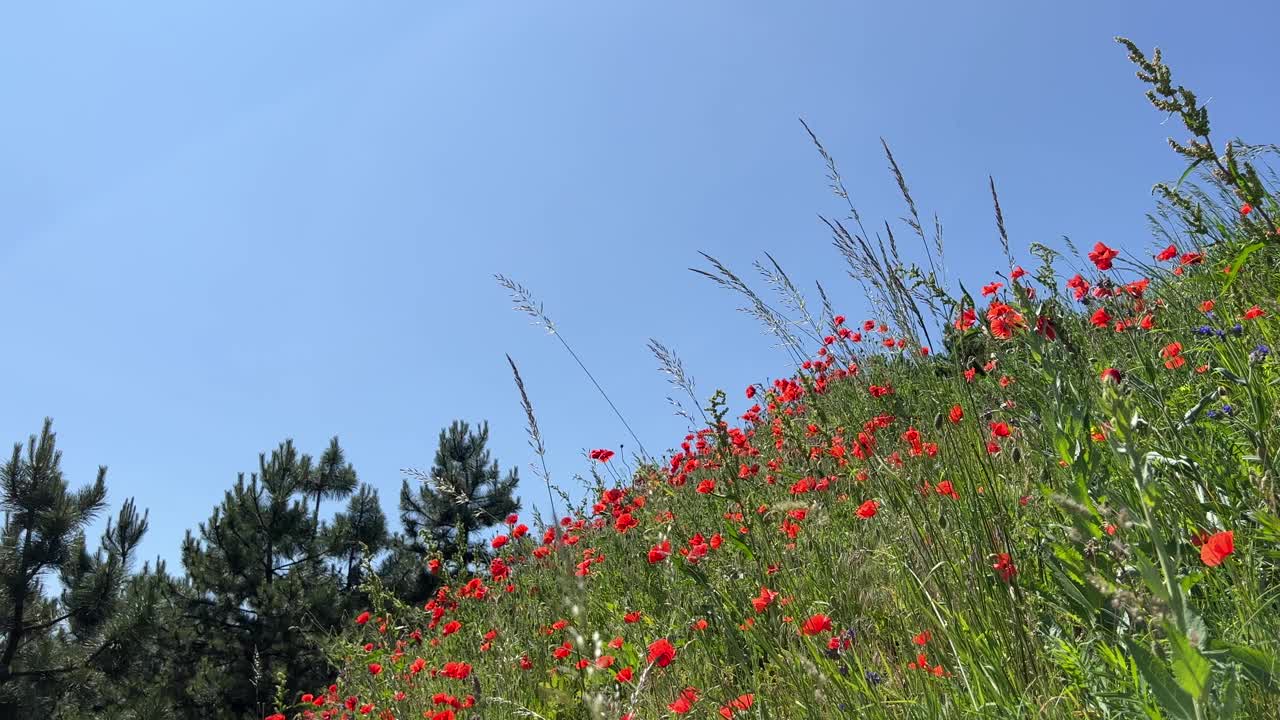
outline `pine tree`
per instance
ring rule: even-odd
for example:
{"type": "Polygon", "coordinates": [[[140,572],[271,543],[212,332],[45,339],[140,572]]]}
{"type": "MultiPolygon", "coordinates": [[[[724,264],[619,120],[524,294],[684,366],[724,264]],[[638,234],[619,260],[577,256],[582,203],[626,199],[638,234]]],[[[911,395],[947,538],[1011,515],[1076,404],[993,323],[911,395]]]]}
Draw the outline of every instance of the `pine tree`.
{"type": "Polygon", "coordinates": [[[106,467],[100,467],[95,482],[73,491],[63,475],[51,419],[46,419],[39,437],[32,435],[25,448],[16,443],[11,459],[0,468],[0,504],[6,512],[0,546],[0,716],[46,714],[65,700],[69,706],[97,694],[83,689],[104,683],[107,671],[126,671],[139,641],[145,636],[155,596],[144,577],[130,577],[131,559],[149,524],[145,511],[140,516],[132,499],[125,501],[116,518],[109,520],[97,550],[89,552],[83,530],[106,506],[106,467]],[[47,576],[57,572],[62,590],[55,597],[46,585],[47,576]]]}
{"type": "Polygon", "coordinates": [[[508,514],[519,511],[520,503],[515,494],[519,474],[513,469],[504,474],[486,447],[489,436],[487,421],[473,431],[467,422],[458,420],[440,433],[434,464],[429,473],[412,472],[419,482],[416,490],[404,479],[400,495],[400,514],[403,532],[381,570],[392,586],[409,600],[419,600],[424,589],[429,592],[433,582],[424,569],[427,555],[440,555],[456,570],[464,570],[487,555],[485,546],[471,540],[476,533],[502,522],[508,514]]]}
{"type": "Polygon", "coordinates": [[[339,495],[356,477],[334,441],[316,469],[308,456],[299,454],[291,441],[284,441],[270,456],[260,455],[258,472],[246,479],[242,473],[211,516],[184,540],[181,555],[187,578],[171,583],[186,618],[195,631],[175,638],[186,661],[175,664],[173,682],[181,688],[185,713],[203,709],[205,717],[245,717],[257,714],[270,703],[276,673],[283,672],[291,689],[313,688],[328,681],[329,665],[316,647],[305,638],[306,631],[333,629],[346,613],[341,580],[333,573],[318,525],[318,499],[339,495]]]}
{"type": "Polygon", "coordinates": [[[312,521],[316,528],[320,527],[319,510],[321,499],[341,499],[347,497],[356,489],[358,478],[352,465],[345,461],[345,455],[336,436],[331,439],[328,447],[324,452],[315,468],[303,468],[303,494],[314,499],[312,521]]]}
{"type": "Polygon", "coordinates": [[[386,517],[381,507],[377,491],[366,484],[361,484],[358,491],[349,498],[346,510],[335,515],[332,524],[326,528],[329,549],[328,554],[334,558],[336,563],[335,569],[343,584],[343,592],[349,593],[358,589],[362,580],[362,563],[370,560],[386,547],[389,541],[386,517]]]}

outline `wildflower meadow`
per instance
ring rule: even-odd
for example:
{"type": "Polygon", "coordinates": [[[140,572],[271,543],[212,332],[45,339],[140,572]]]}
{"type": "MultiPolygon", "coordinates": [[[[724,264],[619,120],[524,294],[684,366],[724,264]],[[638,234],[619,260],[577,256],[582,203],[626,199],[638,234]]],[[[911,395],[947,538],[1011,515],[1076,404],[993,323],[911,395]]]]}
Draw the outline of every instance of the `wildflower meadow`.
{"type": "MultiPolygon", "coordinates": [[[[855,209],[834,158],[813,138],[840,205],[826,220],[834,251],[865,288],[873,315],[849,316],[822,298],[805,298],[777,263],[762,264],[769,289],[758,291],[720,259],[708,257],[700,272],[742,300],[795,362],[752,385],[697,397],[674,353],[659,345],[652,348],[676,387],[687,391],[690,429],[669,457],[593,450],[588,495],[576,501],[543,472],[548,497],[541,512],[501,514],[483,561],[436,552],[428,561],[438,585],[422,603],[405,603],[373,572],[363,574],[367,600],[337,634],[315,637],[339,672],[304,695],[279,692],[268,720],[303,718],[507,718],[643,720],[651,718],[1280,718],[1280,512],[1277,493],[1280,312],[1280,205],[1269,163],[1273,149],[1211,135],[1206,103],[1176,81],[1162,58],[1121,39],[1152,104],[1180,135],[1169,144],[1187,162],[1184,176],[1156,185],[1149,253],[1121,253],[1101,239],[1082,248],[1019,247],[1006,231],[994,181],[991,192],[1001,247],[981,249],[1002,258],[982,287],[948,286],[937,269],[946,262],[940,234],[919,215],[903,174],[888,153],[912,237],[885,235],[855,209]],[[931,259],[923,265],[902,261],[899,245],[922,243],[931,259]],[[750,404],[743,414],[729,413],[729,398],[750,404]]],[[[526,388],[512,363],[535,455],[542,455],[537,388],[526,388]]],[[[503,276],[520,310],[546,320],[531,291],[503,276]]]]}

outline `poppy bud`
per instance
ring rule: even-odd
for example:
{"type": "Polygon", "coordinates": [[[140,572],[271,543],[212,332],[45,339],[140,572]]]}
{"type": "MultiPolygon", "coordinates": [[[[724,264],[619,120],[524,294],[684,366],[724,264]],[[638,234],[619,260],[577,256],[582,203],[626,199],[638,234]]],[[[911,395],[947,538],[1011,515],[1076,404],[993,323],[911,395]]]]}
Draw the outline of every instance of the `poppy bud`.
{"type": "Polygon", "coordinates": [[[1012,461],[1016,464],[1020,464],[1022,461],[1022,453],[1019,447],[1015,446],[1012,451],[1011,456],[1012,461]]]}
{"type": "Polygon", "coordinates": [[[940,430],[943,426],[944,421],[944,417],[942,413],[937,413],[935,416],[934,425],[935,429],[940,430]]]}

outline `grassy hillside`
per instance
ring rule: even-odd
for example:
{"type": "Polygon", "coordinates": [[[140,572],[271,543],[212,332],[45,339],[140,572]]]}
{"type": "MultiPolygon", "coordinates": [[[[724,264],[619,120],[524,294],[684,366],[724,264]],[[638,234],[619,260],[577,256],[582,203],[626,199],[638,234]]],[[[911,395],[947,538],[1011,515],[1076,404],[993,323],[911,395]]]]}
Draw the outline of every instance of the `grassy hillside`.
{"type": "MultiPolygon", "coordinates": [[[[1258,148],[1212,143],[1202,103],[1169,80],[1167,67],[1134,53],[1157,107],[1180,118],[1193,139],[1174,144],[1192,168],[1182,183],[1162,187],[1153,225],[1165,250],[1156,256],[1117,254],[1100,242],[1073,259],[1033,246],[1034,262],[995,268],[986,288],[948,290],[928,268],[905,267],[851,215],[831,222],[837,248],[866,280],[876,318],[846,318],[825,307],[811,319],[801,307],[779,331],[800,356],[782,379],[737,390],[756,404],[742,417],[727,417],[722,395],[710,399],[707,426],[685,437],[677,455],[631,470],[606,451],[592,460],[598,487],[590,503],[542,520],[511,518],[487,568],[450,576],[426,607],[404,607],[373,587],[374,606],[329,646],[344,670],[334,686],[313,696],[280,699],[280,717],[515,718],[1143,717],[1276,717],[1280,622],[1276,464],[1280,459],[1276,355],[1280,288],[1276,195],[1267,189],[1258,148]]],[[[749,300],[766,322],[779,309],[749,300]]],[[[710,274],[746,293],[719,265],[710,274]]]]}

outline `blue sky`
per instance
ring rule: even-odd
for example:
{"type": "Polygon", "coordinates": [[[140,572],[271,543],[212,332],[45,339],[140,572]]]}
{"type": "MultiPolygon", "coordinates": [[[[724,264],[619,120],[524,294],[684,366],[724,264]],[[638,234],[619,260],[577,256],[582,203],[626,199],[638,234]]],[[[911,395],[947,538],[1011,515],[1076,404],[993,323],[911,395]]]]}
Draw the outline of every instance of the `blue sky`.
{"type": "MultiPolygon", "coordinates": [[[[531,287],[653,452],[677,445],[685,429],[665,403],[668,388],[644,345],[653,336],[677,350],[705,394],[783,373],[786,361],[728,296],[687,270],[704,250],[744,271],[767,250],[798,280],[824,282],[842,312],[861,318],[865,309],[815,215],[839,211],[797,117],[805,117],[836,156],[859,209],[872,219],[903,214],[877,140],[889,140],[922,209],[943,217],[952,274],[981,281],[1000,265],[985,177],[995,175],[1015,249],[1069,235],[1081,247],[1100,241],[1145,252],[1151,184],[1182,171],[1163,139],[1181,130],[1149,108],[1113,34],[1164,47],[1179,80],[1208,98],[1218,136],[1273,142],[1280,103],[1263,70],[1280,7],[1206,17],[1204,3],[823,3],[311,2],[15,3],[0,12],[0,305],[7,324],[0,440],[20,441],[53,415],[72,483],[84,483],[105,463],[113,508],[129,495],[151,510],[152,530],[142,555],[175,559],[184,529],[204,520],[237,475],[287,436],[315,454],[334,433],[392,516],[403,467],[430,465],[438,431],[453,418],[491,421],[495,455],[531,480],[523,417],[503,353],[518,361],[549,445],[552,474],[565,485],[586,468],[583,449],[633,443],[562,349],[516,312],[490,276],[505,272],[531,287]]],[[[526,501],[545,494],[527,481],[526,501]]]]}

